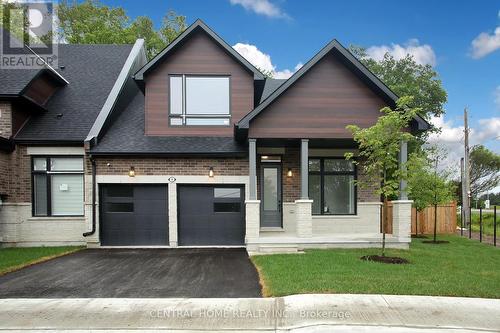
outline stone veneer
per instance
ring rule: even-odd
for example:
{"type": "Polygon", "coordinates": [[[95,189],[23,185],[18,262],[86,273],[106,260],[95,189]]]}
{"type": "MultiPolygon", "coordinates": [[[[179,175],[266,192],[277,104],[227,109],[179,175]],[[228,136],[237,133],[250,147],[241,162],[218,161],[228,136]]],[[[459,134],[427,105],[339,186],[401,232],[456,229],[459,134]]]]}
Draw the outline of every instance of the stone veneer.
{"type": "Polygon", "coordinates": [[[6,138],[10,138],[12,135],[12,108],[10,102],[2,102],[4,101],[0,102],[0,137],[6,138]]]}

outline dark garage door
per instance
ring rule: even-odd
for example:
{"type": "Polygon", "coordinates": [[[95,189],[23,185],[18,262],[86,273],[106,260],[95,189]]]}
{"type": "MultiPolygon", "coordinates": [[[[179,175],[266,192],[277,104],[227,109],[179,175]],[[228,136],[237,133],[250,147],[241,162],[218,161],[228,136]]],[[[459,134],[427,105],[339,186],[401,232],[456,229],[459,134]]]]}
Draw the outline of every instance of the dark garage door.
{"type": "Polygon", "coordinates": [[[102,185],[101,190],[101,245],[123,246],[130,245],[168,245],[167,185],[102,185]]]}
{"type": "Polygon", "coordinates": [[[244,191],[243,187],[239,185],[225,186],[192,186],[184,185],[178,187],[178,225],[179,245],[244,245],[245,224],[244,203],[244,191]]]}

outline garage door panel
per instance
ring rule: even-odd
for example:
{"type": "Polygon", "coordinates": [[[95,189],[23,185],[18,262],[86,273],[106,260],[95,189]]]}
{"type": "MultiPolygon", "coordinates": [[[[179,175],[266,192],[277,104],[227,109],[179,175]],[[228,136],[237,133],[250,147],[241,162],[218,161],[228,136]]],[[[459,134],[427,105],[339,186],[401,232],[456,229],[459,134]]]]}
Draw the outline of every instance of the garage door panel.
{"type": "Polygon", "coordinates": [[[164,185],[102,185],[101,196],[101,244],[106,245],[168,245],[168,238],[167,187],[164,185]]]}
{"type": "Polygon", "coordinates": [[[178,196],[178,218],[179,245],[243,245],[244,241],[245,223],[243,206],[244,200],[244,193],[242,185],[221,185],[205,186],[179,185],[177,190],[178,196]]]}

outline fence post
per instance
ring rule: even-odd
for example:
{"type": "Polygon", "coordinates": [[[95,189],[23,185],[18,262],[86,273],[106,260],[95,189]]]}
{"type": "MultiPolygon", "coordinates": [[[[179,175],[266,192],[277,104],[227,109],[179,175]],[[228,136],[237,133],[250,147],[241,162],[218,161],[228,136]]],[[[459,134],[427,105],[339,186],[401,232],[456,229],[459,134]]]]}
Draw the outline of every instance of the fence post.
{"type": "Polygon", "coordinates": [[[497,208],[495,204],[494,209],[494,246],[496,247],[497,230],[496,221],[496,214],[497,208]]]}
{"type": "Polygon", "coordinates": [[[480,230],[479,229],[480,236],[479,234],[480,242],[482,242],[482,207],[480,207],[479,210],[479,215],[480,213],[479,220],[479,224],[480,230]]]}

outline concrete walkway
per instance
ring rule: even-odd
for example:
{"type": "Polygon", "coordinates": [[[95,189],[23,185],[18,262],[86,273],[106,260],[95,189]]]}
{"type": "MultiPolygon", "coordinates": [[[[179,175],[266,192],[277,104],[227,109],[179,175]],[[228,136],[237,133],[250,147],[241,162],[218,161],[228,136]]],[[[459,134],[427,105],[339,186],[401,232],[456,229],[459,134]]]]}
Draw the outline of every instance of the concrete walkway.
{"type": "Polygon", "coordinates": [[[300,295],[275,298],[235,299],[157,299],[0,299],[0,330],[76,330],[80,329],[105,330],[179,330],[211,332],[215,331],[276,332],[331,332],[334,327],[336,331],[347,332],[415,332],[424,330],[430,332],[444,331],[453,332],[500,332],[500,300],[487,299],[415,296],[361,295],[300,295]]]}

